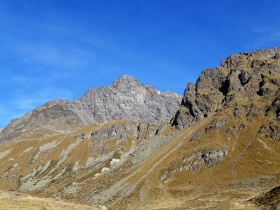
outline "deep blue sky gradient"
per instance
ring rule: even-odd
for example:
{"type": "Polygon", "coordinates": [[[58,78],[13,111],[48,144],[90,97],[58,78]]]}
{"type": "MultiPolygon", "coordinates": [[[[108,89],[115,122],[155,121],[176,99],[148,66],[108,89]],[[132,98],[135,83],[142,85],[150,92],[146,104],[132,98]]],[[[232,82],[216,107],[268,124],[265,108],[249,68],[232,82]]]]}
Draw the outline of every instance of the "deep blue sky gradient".
{"type": "Polygon", "coordinates": [[[264,1],[260,0],[202,0],[198,1],[180,0],[73,0],[1,0],[0,5],[0,88],[1,92],[0,107],[0,128],[6,126],[11,119],[19,117],[40,105],[57,98],[72,100],[80,97],[90,88],[95,86],[99,87],[111,84],[114,80],[123,75],[131,75],[144,84],[155,86],[160,91],[170,90],[182,94],[188,82],[195,82],[202,70],[220,65],[220,61],[232,54],[264,48],[274,48],[280,44],[280,4],[279,0],[264,1]]]}

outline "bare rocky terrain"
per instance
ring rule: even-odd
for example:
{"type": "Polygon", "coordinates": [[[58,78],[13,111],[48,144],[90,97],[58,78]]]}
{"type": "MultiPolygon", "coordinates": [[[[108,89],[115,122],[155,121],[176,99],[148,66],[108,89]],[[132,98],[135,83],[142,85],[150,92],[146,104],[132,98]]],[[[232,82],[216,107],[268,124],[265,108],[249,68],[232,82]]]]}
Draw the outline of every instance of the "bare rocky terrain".
{"type": "Polygon", "coordinates": [[[112,85],[106,86],[99,88],[93,88],[87,91],[84,96],[71,102],[64,100],[57,100],[51,101],[31,111],[20,118],[12,120],[8,126],[0,134],[0,142],[8,141],[12,139],[25,137],[29,132],[35,132],[50,135],[56,131],[73,131],[86,125],[94,123],[105,123],[114,120],[119,120],[123,119],[138,122],[157,122],[170,121],[174,116],[180,105],[182,96],[169,91],[162,93],[156,90],[154,87],[141,84],[137,80],[130,76],[124,76],[114,81],[112,85]]]}
{"type": "Polygon", "coordinates": [[[159,122],[169,120],[174,117],[174,113],[178,110],[182,97],[175,93],[169,91],[162,93],[158,91],[152,86],[147,86],[139,83],[137,80],[130,76],[122,76],[122,77],[114,81],[112,85],[99,88],[94,88],[87,91],[84,96],[77,100],[74,100],[70,107],[76,113],[85,124],[100,123],[104,123],[112,120],[127,119],[143,122],[159,122]]]}
{"type": "Polygon", "coordinates": [[[220,66],[203,71],[195,84],[189,83],[180,102],[177,95],[173,93],[159,93],[152,87],[139,84],[135,79],[125,76],[115,81],[113,85],[89,90],[82,98],[71,102],[57,100],[37,108],[22,118],[14,121],[1,132],[1,138],[9,136],[9,141],[2,141],[0,149],[0,188],[7,191],[11,190],[36,196],[56,199],[94,206],[101,206],[112,209],[279,209],[280,163],[279,164],[280,135],[280,47],[272,49],[255,51],[231,55],[221,62],[220,66]],[[160,103],[163,111],[157,110],[160,103]]]}

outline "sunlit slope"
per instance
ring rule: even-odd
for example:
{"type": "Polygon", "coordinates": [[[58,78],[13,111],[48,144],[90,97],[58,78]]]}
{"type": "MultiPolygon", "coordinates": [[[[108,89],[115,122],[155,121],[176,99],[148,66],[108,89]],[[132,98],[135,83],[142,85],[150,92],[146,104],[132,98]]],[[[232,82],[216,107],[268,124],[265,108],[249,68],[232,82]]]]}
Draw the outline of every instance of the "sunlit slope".
{"type": "MultiPolygon", "coordinates": [[[[88,200],[90,193],[94,190],[89,183],[91,183],[95,180],[99,180],[103,175],[108,174],[115,170],[122,172],[122,168],[132,156],[138,148],[149,149],[146,145],[152,143],[154,150],[147,151],[138,159],[141,161],[172,140],[174,134],[164,134],[165,130],[170,128],[167,123],[158,124],[148,123],[143,123],[139,124],[134,122],[122,120],[123,121],[114,121],[104,124],[94,124],[86,126],[75,132],[60,132],[50,136],[36,133],[29,135],[25,140],[7,142],[1,145],[0,154],[1,161],[0,166],[0,175],[1,173],[0,185],[2,189],[27,192],[36,195],[45,196],[60,197],[73,200],[84,203],[97,203],[92,200],[88,200]],[[166,139],[162,146],[161,136],[166,139]]],[[[173,129],[172,133],[178,132],[173,129]]]]}
{"type": "Polygon", "coordinates": [[[49,197],[67,200],[83,204],[96,205],[104,205],[112,209],[259,209],[249,200],[280,185],[280,156],[279,152],[280,142],[280,63],[279,48],[233,55],[223,61],[220,67],[203,71],[196,84],[189,84],[186,89],[180,109],[171,122],[153,123],[142,123],[126,120],[116,120],[101,124],[91,124],[74,131],[31,132],[24,139],[11,141],[0,145],[0,189],[19,191],[42,197],[49,197]]]}

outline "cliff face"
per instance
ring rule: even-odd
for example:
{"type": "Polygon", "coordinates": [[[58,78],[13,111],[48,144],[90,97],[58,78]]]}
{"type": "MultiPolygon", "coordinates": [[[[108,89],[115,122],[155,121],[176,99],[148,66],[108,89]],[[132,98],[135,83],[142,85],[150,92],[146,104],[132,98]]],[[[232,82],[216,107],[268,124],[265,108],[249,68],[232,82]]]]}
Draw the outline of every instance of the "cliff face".
{"type": "MultiPolygon", "coordinates": [[[[228,58],[221,62],[221,66],[203,71],[195,84],[189,83],[185,90],[180,109],[177,113],[173,124],[178,128],[182,128],[186,126],[193,126],[201,119],[212,115],[220,110],[234,100],[243,99],[247,99],[247,106],[258,106],[259,102],[273,100],[279,90],[280,81],[279,77],[280,71],[280,46],[274,49],[264,50],[260,50],[249,53],[237,54],[229,56],[228,58]]],[[[274,118],[279,118],[279,109],[278,102],[275,100],[273,107],[263,107],[263,109],[275,109],[274,118]]]]}
{"type": "Polygon", "coordinates": [[[123,76],[113,82],[112,86],[106,86],[99,88],[90,89],[86,94],[79,99],[72,102],[64,100],[57,100],[49,102],[44,105],[37,108],[20,118],[13,120],[0,134],[0,143],[19,137],[21,138],[26,136],[31,132],[36,132],[46,134],[52,134],[58,131],[72,131],[83,126],[94,123],[105,123],[114,120],[119,120],[123,119],[138,122],[150,122],[159,123],[163,121],[169,121],[174,116],[180,105],[181,96],[172,92],[161,93],[151,86],[145,86],[132,77],[128,76],[123,76]]]}

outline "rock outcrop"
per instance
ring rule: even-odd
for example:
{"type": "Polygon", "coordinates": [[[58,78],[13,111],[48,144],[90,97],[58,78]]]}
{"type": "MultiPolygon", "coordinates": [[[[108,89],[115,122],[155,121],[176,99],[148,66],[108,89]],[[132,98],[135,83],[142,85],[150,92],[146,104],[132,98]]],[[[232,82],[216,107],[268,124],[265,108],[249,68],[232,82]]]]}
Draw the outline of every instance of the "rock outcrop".
{"type": "MultiPolygon", "coordinates": [[[[149,140],[159,134],[163,129],[167,127],[169,123],[165,122],[166,123],[138,123],[131,121],[119,120],[117,121],[113,121],[107,125],[106,124],[97,130],[95,130],[90,133],[91,141],[91,145],[93,154],[98,155],[106,155],[113,151],[122,154],[131,150],[131,153],[138,148],[138,144],[142,143],[149,139],[149,140]],[[135,139],[131,146],[127,144],[131,139],[135,139]],[[117,141],[113,144],[112,143],[113,141],[117,141]]],[[[82,136],[86,136],[86,134],[82,134],[82,136]]]]}
{"type": "MultiPolygon", "coordinates": [[[[274,98],[279,91],[280,80],[279,76],[280,72],[280,63],[279,61],[280,47],[276,47],[278,48],[266,50],[258,50],[251,53],[242,53],[229,56],[228,58],[221,62],[221,66],[203,71],[195,84],[189,83],[185,90],[180,109],[176,114],[173,124],[178,128],[182,128],[186,126],[193,126],[200,120],[203,118],[208,117],[219,111],[224,106],[237,98],[246,100],[249,102],[252,97],[260,97],[258,101],[270,100],[274,98]]],[[[270,108],[275,110],[275,118],[279,118],[279,100],[276,100],[270,108]]],[[[241,114],[241,110],[237,108],[235,115],[241,114]]]]}
{"type": "Polygon", "coordinates": [[[198,151],[191,155],[184,157],[180,160],[178,160],[174,161],[169,164],[169,168],[166,168],[161,171],[160,179],[165,181],[166,182],[167,182],[173,179],[175,174],[179,172],[188,171],[198,171],[202,169],[203,168],[208,167],[208,168],[216,165],[223,161],[226,157],[228,153],[228,151],[214,150],[210,151],[200,150],[202,151],[198,151]]]}
{"type": "MultiPolygon", "coordinates": [[[[159,123],[163,121],[170,121],[180,106],[181,96],[175,93],[169,91],[161,93],[151,86],[147,86],[140,84],[137,80],[130,76],[124,76],[114,81],[112,85],[99,88],[93,88],[86,92],[84,96],[72,102],[64,100],[56,100],[49,102],[44,105],[37,108],[20,118],[13,120],[0,134],[0,143],[19,137],[23,137],[34,131],[38,130],[39,133],[51,131],[72,131],[85,125],[95,123],[105,123],[114,120],[118,120],[122,119],[131,120],[135,122],[159,123]]],[[[84,136],[77,136],[77,139],[82,139],[84,136]]]]}

